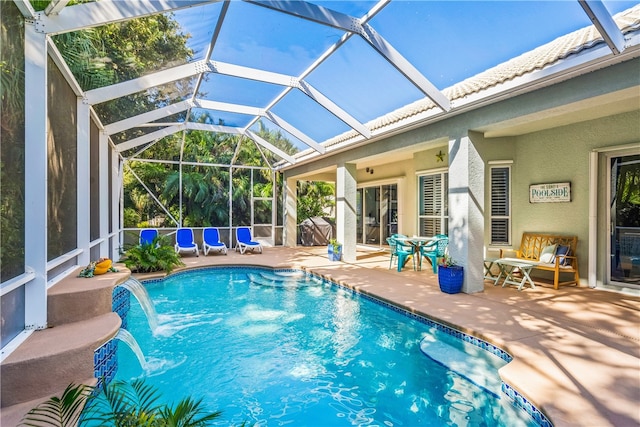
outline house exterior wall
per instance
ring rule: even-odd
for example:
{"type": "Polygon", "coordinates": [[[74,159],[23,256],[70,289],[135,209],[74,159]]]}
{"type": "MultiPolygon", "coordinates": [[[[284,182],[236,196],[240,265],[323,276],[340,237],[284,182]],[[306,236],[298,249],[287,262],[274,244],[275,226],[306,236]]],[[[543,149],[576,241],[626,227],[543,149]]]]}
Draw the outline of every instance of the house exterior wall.
{"type": "MultiPolygon", "coordinates": [[[[630,112],[619,113],[620,107],[614,100],[597,107],[599,118],[573,117],[570,124],[563,124],[562,114],[553,112],[567,105],[588,105],[600,96],[636,88],[640,85],[640,79],[637,72],[640,60],[633,60],[525,94],[505,98],[501,101],[402,132],[359,147],[317,159],[312,163],[295,166],[285,171],[286,177],[313,176],[314,169],[324,172],[338,164],[348,162],[356,165],[358,186],[379,181],[396,179],[399,184],[399,231],[405,234],[416,234],[418,207],[417,174],[449,166],[449,174],[467,174],[465,178],[456,182],[469,182],[469,187],[482,183],[484,190],[481,201],[477,201],[483,219],[478,226],[485,229],[463,233],[463,242],[456,242],[455,236],[449,236],[469,261],[477,264],[475,249],[469,253],[469,236],[484,236],[484,252],[499,248],[490,244],[489,214],[490,202],[490,166],[492,162],[511,161],[512,210],[511,247],[518,248],[523,231],[533,231],[577,235],[580,275],[583,283],[587,279],[589,252],[590,163],[592,151],[620,145],[640,144],[640,108],[630,112]],[[566,203],[529,203],[529,186],[534,184],[571,182],[571,201],[566,203]],[[463,162],[456,165],[451,158],[456,152],[449,152],[449,141],[460,141],[469,139],[485,168],[472,168],[463,162]],[[515,121],[523,122],[545,122],[539,128],[544,130],[521,131],[510,136],[487,138],[483,130],[515,121]],[[404,159],[395,160],[393,154],[401,151],[409,152],[404,159]],[[365,166],[373,165],[374,175],[364,173],[365,166]],[[445,152],[444,162],[439,162],[436,153],[445,152]]],[[[599,236],[606,238],[602,230],[605,211],[601,208],[598,216],[599,236]]],[[[598,242],[598,260],[606,259],[605,244],[598,242]]],[[[605,263],[598,262],[598,277],[601,282],[605,274],[605,263]]],[[[632,99],[640,107],[640,93],[632,99]]],[[[599,184],[603,180],[605,172],[599,171],[599,184]]]]}

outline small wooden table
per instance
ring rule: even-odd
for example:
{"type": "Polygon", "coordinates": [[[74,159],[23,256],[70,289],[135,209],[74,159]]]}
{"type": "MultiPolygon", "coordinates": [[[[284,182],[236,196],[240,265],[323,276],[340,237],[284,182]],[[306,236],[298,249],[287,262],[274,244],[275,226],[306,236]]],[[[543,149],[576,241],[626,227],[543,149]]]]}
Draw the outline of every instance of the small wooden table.
{"type": "Polygon", "coordinates": [[[498,258],[485,258],[484,261],[484,277],[485,279],[493,281],[495,285],[495,283],[498,276],[498,273],[493,273],[492,269],[494,265],[498,267],[497,262],[498,258]]]}
{"type": "Polygon", "coordinates": [[[503,278],[502,287],[504,287],[508,284],[518,285],[518,291],[522,290],[526,283],[529,283],[532,289],[535,289],[535,285],[530,276],[531,271],[539,262],[526,260],[515,258],[499,258],[493,262],[499,267],[500,271],[495,279],[494,285],[497,285],[501,278],[503,278]],[[522,279],[516,278],[513,275],[516,270],[519,270],[522,274],[522,279]]]}

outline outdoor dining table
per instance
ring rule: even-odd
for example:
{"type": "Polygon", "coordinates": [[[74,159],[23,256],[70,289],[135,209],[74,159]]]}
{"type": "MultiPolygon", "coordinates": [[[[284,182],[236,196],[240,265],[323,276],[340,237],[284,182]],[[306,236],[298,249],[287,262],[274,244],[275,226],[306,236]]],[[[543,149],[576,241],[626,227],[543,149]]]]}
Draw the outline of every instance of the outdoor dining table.
{"type": "MultiPolygon", "coordinates": [[[[417,266],[418,270],[421,270],[421,264],[422,258],[420,255],[420,246],[424,245],[429,243],[435,239],[435,237],[426,237],[415,236],[411,237],[396,237],[395,240],[411,245],[413,248],[414,254],[412,255],[417,256],[417,266]]],[[[403,264],[402,268],[405,266],[403,264]]]]}
{"type": "Polygon", "coordinates": [[[530,278],[530,273],[533,268],[540,263],[535,261],[524,260],[517,258],[500,258],[492,262],[494,262],[499,268],[499,272],[495,279],[494,286],[497,285],[502,277],[502,288],[509,284],[517,285],[520,292],[527,282],[529,283],[532,289],[535,289],[534,281],[530,278]],[[522,278],[517,278],[513,276],[516,271],[520,271],[522,278]]]}

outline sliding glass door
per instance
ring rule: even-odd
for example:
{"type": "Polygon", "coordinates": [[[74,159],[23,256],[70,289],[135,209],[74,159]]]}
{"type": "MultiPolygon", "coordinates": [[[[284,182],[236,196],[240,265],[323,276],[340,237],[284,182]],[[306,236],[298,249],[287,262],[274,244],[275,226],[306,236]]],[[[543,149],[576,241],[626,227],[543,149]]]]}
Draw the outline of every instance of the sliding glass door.
{"type": "Polygon", "coordinates": [[[357,242],[361,244],[378,245],[386,243],[386,238],[392,234],[397,232],[397,184],[389,185],[371,186],[358,189],[357,196],[357,230],[356,232],[357,242]]]}
{"type": "Polygon", "coordinates": [[[640,287],[640,155],[630,155],[619,157],[611,157],[610,162],[610,196],[609,223],[611,227],[610,232],[611,239],[610,248],[611,261],[610,266],[610,281],[640,287]]]}

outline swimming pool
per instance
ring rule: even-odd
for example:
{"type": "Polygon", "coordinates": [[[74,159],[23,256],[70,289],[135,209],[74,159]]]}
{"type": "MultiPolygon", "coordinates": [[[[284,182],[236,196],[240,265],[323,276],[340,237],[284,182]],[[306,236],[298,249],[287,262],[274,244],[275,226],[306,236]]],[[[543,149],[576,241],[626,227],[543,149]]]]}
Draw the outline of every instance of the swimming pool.
{"type": "MultiPolygon", "coordinates": [[[[498,374],[490,368],[486,374],[487,381],[448,369],[447,355],[459,354],[467,343],[445,336],[433,324],[316,277],[291,270],[274,271],[262,268],[204,268],[174,275],[145,284],[159,317],[159,325],[153,333],[143,311],[133,300],[128,316],[128,328],[145,354],[147,365],[144,371],[133,352],[124,345],[119,346],[117,379],[147,378],[148,383],[157,386],[169,403],[187,396],[203,397],[209,409],[224,412],[219,425],[252,425],[267,426],[292,425],[299,426],[384,425],[388,426],[445,425],[472,426],[531,426],[538,425],[524,411],[515,409],[493,386],[498,374]]],[[[483,358],[496,368],[505,362],[483,350],[469,359],[483,358]]]]}

